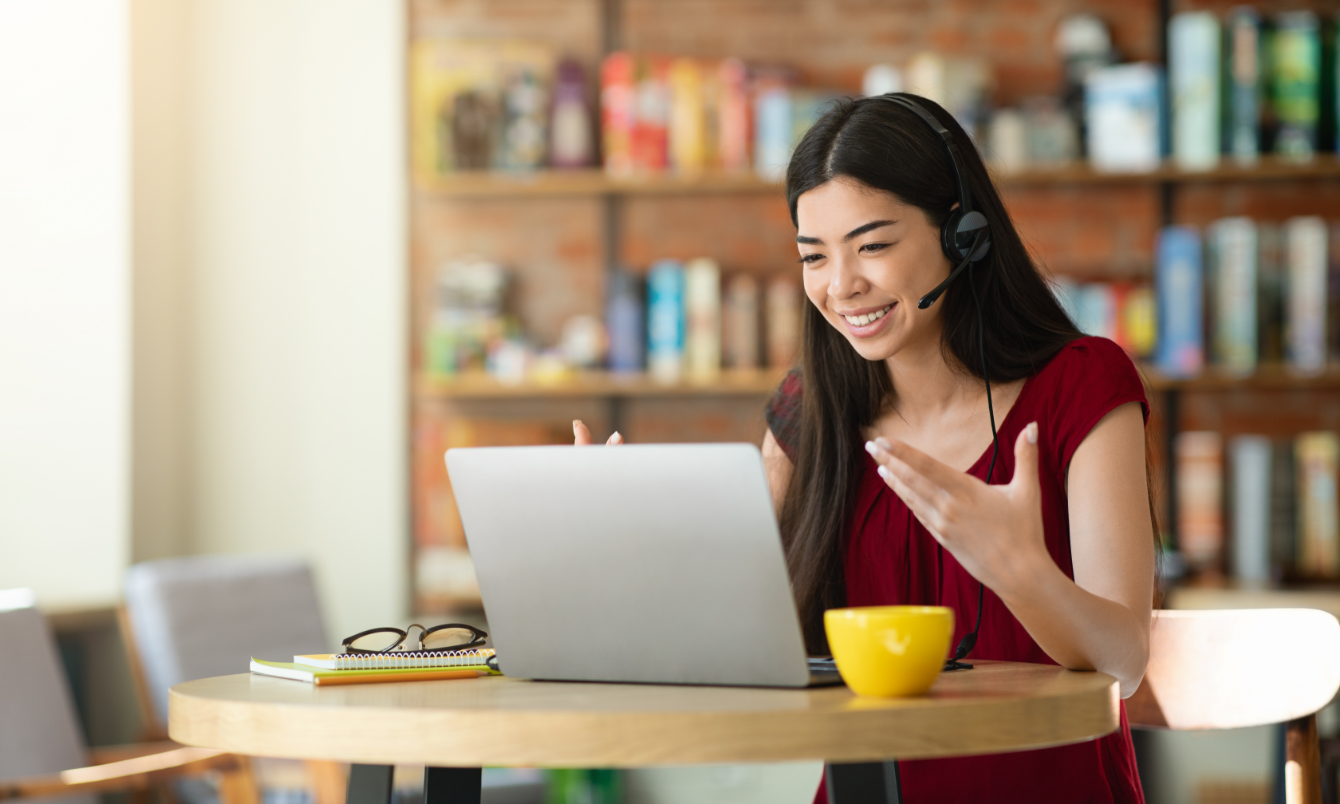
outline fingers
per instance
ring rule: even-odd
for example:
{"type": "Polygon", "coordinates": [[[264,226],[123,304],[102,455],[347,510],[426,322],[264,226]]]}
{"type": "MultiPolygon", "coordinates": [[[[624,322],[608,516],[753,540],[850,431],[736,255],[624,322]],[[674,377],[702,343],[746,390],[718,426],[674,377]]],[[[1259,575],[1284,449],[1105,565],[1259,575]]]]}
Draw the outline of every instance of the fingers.
{"type": "MultiPolygon", "coordinates": [[[[579,446],[585,446],[594,444],[593,437],[588,427],[580,420],[573,420],[574,445],[579,446]]],[[[610,445],[619,445],[624,443],[623,435],[616,431],[610,437],[605,444],[610,445]]]]}
{"type": "Polygon", "coordinates": [[[934,501],[955,490],[962,485],[964,476],[921,452],[901,442],[891,443],[881,437],[872,442],[867,442],[866,448],[877,463],[928,502],[934,501]]]}
{"type": "Polygon", "coordinates": [[[1015,441],[1015,466],[1014,475],[1010,483],[1011,487],[1022,489],[1038,489],[1039,485],[1038,472],[1038,422],[1033,422],[1024,427],[1015,441]]]}

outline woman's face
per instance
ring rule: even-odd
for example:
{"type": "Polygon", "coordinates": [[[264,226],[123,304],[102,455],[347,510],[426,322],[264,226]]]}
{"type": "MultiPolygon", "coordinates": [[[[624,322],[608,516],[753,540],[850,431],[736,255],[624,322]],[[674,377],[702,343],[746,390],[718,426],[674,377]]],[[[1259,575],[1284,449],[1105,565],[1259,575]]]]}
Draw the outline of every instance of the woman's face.
{"type": "Polygon", "coordinates": [[[916,309],[919,299],[947,277],[951,267],[940,246],[938,230],[920,208],[904,203],[890,193],[872,188],[847,177],[839,177],[802,194],[797,201],[798,243],[806,295],[833,327],[843,334],[856,351],[867,360],[885,360],[911,346],[931,345],[939,349],[941,321],[938,304],[924,311],[916,309]]]}

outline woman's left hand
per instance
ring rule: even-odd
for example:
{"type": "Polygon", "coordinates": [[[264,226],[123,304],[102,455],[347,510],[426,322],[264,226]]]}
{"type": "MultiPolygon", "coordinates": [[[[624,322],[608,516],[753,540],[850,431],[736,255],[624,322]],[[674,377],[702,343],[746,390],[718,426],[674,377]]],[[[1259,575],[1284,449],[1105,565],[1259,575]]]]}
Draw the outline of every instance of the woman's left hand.
{"type": "Polygon", "coordinates": [[[955,470],[900,441],[890,442],[882,438],[866,443],[866,448],[879,465],[878,471],[892,490],[906,503],[914,515],[969,573],[999,594],[1028,581],[1039,560],[1051,561],[1045,548],[1038,469],[1037,422],[1025,426],[1015,442],[1015,473],[1008,485],[989,485],[976,478],[955,470]]]}

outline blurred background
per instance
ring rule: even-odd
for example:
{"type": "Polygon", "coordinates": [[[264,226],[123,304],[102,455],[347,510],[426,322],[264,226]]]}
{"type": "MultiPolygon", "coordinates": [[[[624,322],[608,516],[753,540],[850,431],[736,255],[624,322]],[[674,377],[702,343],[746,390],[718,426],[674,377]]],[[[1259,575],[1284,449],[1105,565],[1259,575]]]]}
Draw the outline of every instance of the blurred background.
{"type": "MultiPolygon", "coordinates": [[[[792,228],[779,181],[793,145],[833,97],[907,90],[939,101],[971,132],[1000,185],[1015,224],[1083,330],[1115,339],[1142,364],[1154,409],[1149,430],[1168,607],[1211,608],[1306,605],[1340,613],[1340,540],[1336,496],[1340,339],[1339,3],[1056,0],[885,2],[845,0],[0,0],[0,588],[30,587],[57,635],[86,737],[95,745],[134,739],[143,724],[115,615],[129,566],[173,557],[250,554],[297,557],[310,566],[328,635],[421,617],[484,622],[477,585],[441,455],[450,446],[568,443],[573,418],[633,441],[761,441],[763,404],[794,361],[800,301],[792,228]]],[[[1257,802],[1273,797],[1280,733],[1266,728],[1210,734],[1139,733],[1140,766],[1150,801],[1257,802]]],[[[808,801],[820,766],[636,770],[621,781],[627,801],[808,801]]],[[[1320,729],[1335,738],[1340,721],[1327,710],[1320,729]]]]}

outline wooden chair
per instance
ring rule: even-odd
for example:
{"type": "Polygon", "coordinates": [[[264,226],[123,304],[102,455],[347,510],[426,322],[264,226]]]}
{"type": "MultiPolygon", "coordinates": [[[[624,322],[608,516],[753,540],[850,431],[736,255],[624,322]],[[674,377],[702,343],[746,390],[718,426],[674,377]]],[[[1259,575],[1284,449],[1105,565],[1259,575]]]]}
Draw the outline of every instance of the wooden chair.
{"type": "Polygon", "coordinates": [[[33,607],[0,609],[0,710],[0,800],[61,797],[65,804],[97,804],[94,794],[107,791],[140,790],[174,777],[220,773],[219,793],[222,804],[259,804],[246,758],[219,751],[187,747],[165,742],[88,750],[81,739],[68,685],[47,623],[33,607]]]}
{"type": "MultiPolygon", "coordinates": [[[[301,560],[254,556],[198,556],[140,563],[128,569],[120,624],[136,685],[147,736],[166,739],[167,693],[170,687],[187,680],[245,672],[251,657],[289,661],[293,655],[330,651],[310,568],[301,560]]],[[[342,763],[310,760],[303,763],[314,804],[344,804],[347,770],[342,763]]],[[[264,784],[266,766],[261,765],[258,774],[264,784]]]]}
{"type": "Polygon", "coordinates": [[[1340,687],[1340,624],[1333,615],[1312,608],[1208,611],[1156,611],[1152,622],[1150,660],[1142,685],[1126,704],[1131,726],[1177,730],[1228,729],[1282,723],[1286,725],[1286,752],[1283,776],[1287,804],[1321,804],[1321,775],[1315,713],[1331,701],[1340,687]]]}

